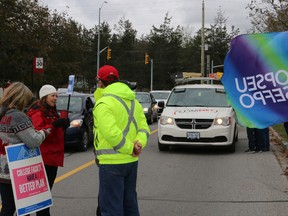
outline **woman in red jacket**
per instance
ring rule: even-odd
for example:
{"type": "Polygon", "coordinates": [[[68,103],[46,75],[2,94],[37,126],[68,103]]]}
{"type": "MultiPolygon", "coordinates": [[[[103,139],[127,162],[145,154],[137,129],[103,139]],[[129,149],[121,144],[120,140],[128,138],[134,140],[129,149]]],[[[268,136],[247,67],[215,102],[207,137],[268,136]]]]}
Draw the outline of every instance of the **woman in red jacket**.
{"type": "MultiPolygon", "coordinates": [[[[48,179],[50,188],[51,191],[57,175],[57,171],[59,166],[63,166],[64,160],[64,131],[70,124],[69,118],[61,118],[58,114],[56,109],[57,93],[56,89],[51,85],[45,85],[40,89],[39,94],[40,100],[35,102],[30,108],[27,114],[31,119],[35,128],[35,129],[39,130],[48,128],[52,128],[51,132],[44,141],[41,145],[40,148],[48,179]]],[[[41,215],[50,216],[49,209],[48,208],[41,211],[37,212],[37,216],[43,216],[41,215]]]]}

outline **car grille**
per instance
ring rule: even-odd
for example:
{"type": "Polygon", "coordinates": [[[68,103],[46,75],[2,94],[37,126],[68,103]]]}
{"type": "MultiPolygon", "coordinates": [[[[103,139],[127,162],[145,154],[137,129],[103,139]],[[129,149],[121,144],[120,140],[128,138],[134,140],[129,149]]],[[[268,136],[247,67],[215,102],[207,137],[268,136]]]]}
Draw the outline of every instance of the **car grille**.
{"type": "Polygon", "coordinates": [[[175,137],[168,135],[163,135],[162,138],[163,141],[178,142],[187,142],[191,143],[195,142],[199,143],[203,142],[204,143],[209,143],[222,142],[226,142],[228,141],[226,137],[224,136],[219,136],[208,138],[203,138],[192,140],[185,137],[175,137]]]}
{"type": "Polygon", "coordinates": [[[175,119],[176,123],[177,126],[182,129],[208,129],[212,124],[214,120],[215,119],[175,119]]]}

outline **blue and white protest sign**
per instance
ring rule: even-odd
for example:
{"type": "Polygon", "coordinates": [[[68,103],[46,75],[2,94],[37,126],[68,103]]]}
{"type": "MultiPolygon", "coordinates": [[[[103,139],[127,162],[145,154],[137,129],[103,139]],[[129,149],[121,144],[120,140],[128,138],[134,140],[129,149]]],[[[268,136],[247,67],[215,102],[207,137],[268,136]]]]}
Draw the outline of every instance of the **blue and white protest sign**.
{"type": "Polygon", "coordinates": [[[22,143],[5,147],[13,191],[17,214],[18,216],[25,215],[47,208],[52,206],[52,199],[47,177],[42,157],[40,151],[39,147],[37,148],[29,149],[26,145],[22,143]]]}

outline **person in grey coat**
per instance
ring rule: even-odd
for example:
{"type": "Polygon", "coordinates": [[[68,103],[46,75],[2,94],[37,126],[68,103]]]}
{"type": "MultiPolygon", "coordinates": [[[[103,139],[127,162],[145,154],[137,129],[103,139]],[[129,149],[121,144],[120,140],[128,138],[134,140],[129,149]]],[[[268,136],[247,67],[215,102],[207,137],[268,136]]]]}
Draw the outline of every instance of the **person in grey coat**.
{"type": "Polygon", "coordinates": [[[27,86],[20,82],[13,83],[5,90],[0,102],[0,191],[2,203],[2,206],[0,214],[2,216],[13,216],[16,209],[14,200],[13,193],[9,171],[5,149],[5,146],[21,143],[25,143],[29,148],[34,148],[40,146],[40,145],[49,133],[49,130],[42,130],[36,131],[29,117],[23,112],[25,108],[32,99],[33,95],[27,86]]]}

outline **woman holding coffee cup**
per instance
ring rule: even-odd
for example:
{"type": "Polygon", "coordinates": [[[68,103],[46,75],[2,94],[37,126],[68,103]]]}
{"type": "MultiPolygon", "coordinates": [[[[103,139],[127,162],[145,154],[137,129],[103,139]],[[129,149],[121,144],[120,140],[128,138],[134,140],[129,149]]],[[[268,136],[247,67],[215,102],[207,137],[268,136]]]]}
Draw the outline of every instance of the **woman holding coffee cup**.
{"type": "MultiPolygon", "coordinates": [[[[57,175],[58,167],[63,166],[64,162],[64,133],[65,129],[69,127],[70,122],[69,118],[61,118],[57,112],[56,106],[57,96],[57,91],[54,86],[50,85],[45,85],[40,88],[39,95],[40,99],[34,102],[28,111],[27,114],[31,119],[36,130],[40,130],[44,129],[51,128],[51,132],[40,146],[42,156],[49,183],[50,189],[51,191],[57,175]]],[[[37,212],[37,216],[46,215],[50,215],[48,208],[41,211],[37,212]]]]}

